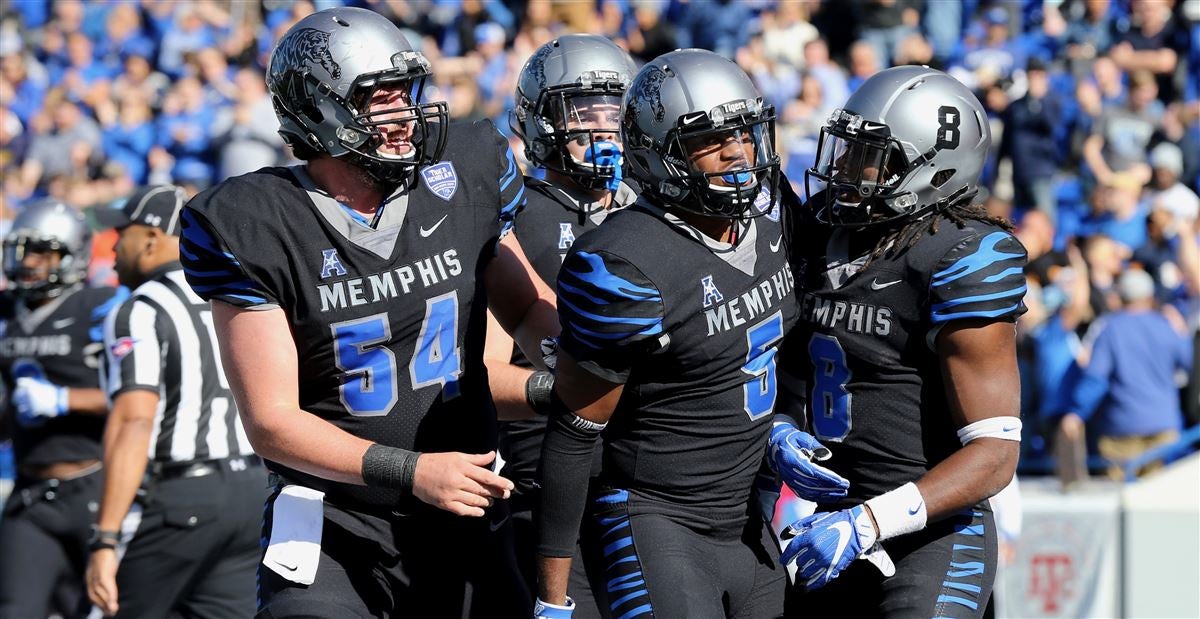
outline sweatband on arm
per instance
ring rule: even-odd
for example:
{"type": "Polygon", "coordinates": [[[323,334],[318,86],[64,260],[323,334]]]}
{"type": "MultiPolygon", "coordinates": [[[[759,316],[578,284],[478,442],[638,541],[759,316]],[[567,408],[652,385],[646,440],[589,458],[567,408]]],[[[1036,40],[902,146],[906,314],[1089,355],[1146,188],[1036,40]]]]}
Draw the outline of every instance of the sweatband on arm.
{"type": "Polygon", "coordinates": [[[1010,416],[1001,416],[983,419],[965,426],[957,431],[957,435],[961,443],[965,446],[970,442],[979,438],[994,438],[1020,442],[1022,423],[1018,417],[1010,416]]]}
{"type": "Polygon", "coordinates": [[[553,407],[553,395],[554,375],[548,371],[540,370],[532,373],[528,378],[525,384],[525,396],[528,404],[537,415],[548,415],[553,407]]]}
{"type": "Polygon", "coordinates": [[[374,443],[367,449],[362,458],[362,474],[364,482],[369,486],[379,486],[399,490],[410,493],[413,487],[416,464],[421,453],[398,448],[386,446],[374,443]]]}
{"type": "Polygon", "coordinates": [[[580,418],[566,408],[558,397],[554,396],[555,410],[550,417],[541,452],[541,488],[539,502],[538,552],[545,557],[573,557],[579,536],[580,525],[585,509],[595,443],[605,425],[580,418]]]}
{"type": "Polygon", "coordinates": [[[881,541],[924,529],[927,523],[927,511],[923,498],[915,483],[911,482],[865,502],[870,509],[879,530],[878,540],[881,541]]]}

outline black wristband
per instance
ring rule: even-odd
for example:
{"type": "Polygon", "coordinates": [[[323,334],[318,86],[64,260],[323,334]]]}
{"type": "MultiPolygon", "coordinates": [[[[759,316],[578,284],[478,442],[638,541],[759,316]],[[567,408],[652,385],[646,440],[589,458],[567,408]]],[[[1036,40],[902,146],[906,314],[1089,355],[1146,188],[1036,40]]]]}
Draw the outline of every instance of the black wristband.
{"type": "Polygon", "coordinates": [[[88,548],[89,552],[93,552],[102,549],[116,549],[120,538],[120,532],[104,530],[93,528],[89,537],[88,548]]]}
{"type": "Polygon", "coordinates": [[[547,415],[553,410],[553,397],[554,375],[548,371],[540,370],[530,375],[525,384],[525,393],[527,402],[536,414],[547,415]]]}
{"type": "Polygon", "coordinates": [[[375,443],[368,448],[362,457],[362,474],[364,482],[370,486],[379,486],[408,492],[412,491],[416,465],[420,453],[393,447],[386,446],[375,443]]]}

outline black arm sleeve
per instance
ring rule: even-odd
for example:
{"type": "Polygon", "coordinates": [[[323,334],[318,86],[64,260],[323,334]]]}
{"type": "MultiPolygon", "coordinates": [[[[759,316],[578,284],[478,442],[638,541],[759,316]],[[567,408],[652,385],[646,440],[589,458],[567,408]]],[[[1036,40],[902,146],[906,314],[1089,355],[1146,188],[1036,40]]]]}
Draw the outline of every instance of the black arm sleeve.
{"type": "Polygon", "coordinates": [[[560,558],[574,556],[581,522],[585,508],[594,449],[599,430],[585,430],[572,425],[569,420],[574,416],[555,395],[555,412],[551,415],[543,442],[541,456],[541,489],[539,503],[539,533],[538,552],[543,556],[560,558]]]}

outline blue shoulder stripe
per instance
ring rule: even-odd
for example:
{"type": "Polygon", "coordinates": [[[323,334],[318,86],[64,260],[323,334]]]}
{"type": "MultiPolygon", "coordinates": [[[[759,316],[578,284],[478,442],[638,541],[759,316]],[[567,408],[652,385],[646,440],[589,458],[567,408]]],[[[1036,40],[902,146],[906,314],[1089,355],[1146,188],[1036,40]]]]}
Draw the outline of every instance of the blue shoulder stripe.
{"type": "Polygon", "coordinates": [[[993,318],[1014,312],[1020,309],[1021,303],[1017,303],[1003,308],[992,310],[971,311],[946,313],[944,312],[933,312],[931,317],[932,323],[940,323],[954,320],[972,318],[993,318]]]}
{"type": "Polygon", "coordinates": [[[501,208],[501,217],[510,216],[515,212],[520,204],[524,202],[524,186],[521,185],[513,199],[501,208]]]}
{"type": "Polygon", "coordinates": [[[662,317],[632,317],[606,316],[584,310],[573,303],[565,296],[560,296],[559,301],[564,304],[575,314],[581,317],[595,322],[611,324],[619,324],[635,326],[661,326],[662,317]]]}
{"type": "Polygon", "coordinates": [[[936,288],[985,269],[1003,261],[1023,258],[1024,254],[1020,252],[1014,253],[999,251],[996,247],[999,243],[1013,237],[1005,232],[994,232],[981,239],[979,248],[971,254],[961,258],[950,266],[938,272],[933,274],[932,286],[936,288]]]}
{"type": "Polygon", "coordinates": [[[930,308],[935,313],[945,309],[961,305],[994,300],[1024,294],[1028,288],[1023,282],[1021,285],[1015,288],[988,294],[984,294],[957,298],[935,304],[930,308]]]}
{"type": "Polygon", "coordinates": [[[604,262],[603,258],[597,254],[581,251],[574,253],[590,267],[590,271],[578,271],[564,265],[563,271],[577,279],[602,291],[620,298],[637,301],[662,301],[661,295],[657,289],[637,285],[610,272],[604,262]]]}
{"type": "Polygon", "coordinates": [[[980,280],[984,283],[994,283],[1011,276],[1018,275],[1023,276],[1025,270],[1021,267],[1011,267],[996,274],[987,277],[980,280]]]}
{"type": "Polygon", "coordinates": [[[518,176],[518,169],[515,163],[511,149],[506,149],[505,153],[508,165],[506,171],[500,178],[500,191],[503,192],[518,176]]]}

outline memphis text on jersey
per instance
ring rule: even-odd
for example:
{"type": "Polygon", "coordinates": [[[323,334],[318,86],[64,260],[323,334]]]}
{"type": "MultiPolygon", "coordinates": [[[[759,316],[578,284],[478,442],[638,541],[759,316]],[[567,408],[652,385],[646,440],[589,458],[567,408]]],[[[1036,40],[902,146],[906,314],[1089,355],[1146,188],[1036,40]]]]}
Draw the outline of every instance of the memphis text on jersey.
{"type": "MultiPolygon", "coordinates": [[[[741,295],[715,304],[704,312],[707,320],[708,337],[742,325],[772,310],[774,305],[791,293],[794,289],[794,278],[790,266],[785,265],[768,280],[764,280],[741,295]]],[[[709,280],[705,293],[705,299],[712,298],[714,291],[709,280]]],[[[715,295],[720,298],[719,291],[715,295]]]]}
{"type": "Polygon", "coordinates": [[[854,333],[884,337],[890,335],[892,328],[892,310],[887,307],[881,307],[869,304],[842,300],[833,300],[819,297],[809,293],[804,293],[801,302],[801,317],[808,322],[830,329],[839,328],[854,333]]]}
{"type": "MultiPolygon", "coordinates": [[[[395,298],[403,294],[408,294],[420,284],[420,288],[428,288],[461,274],[463,270],[455,249],[448,249],[442,252],[387,271],[318,285],[322,312],[376,303],[395,298]]],[[[336,275],[343,275],[347,272],[339,263],[331,273],[336,275]]]]}

